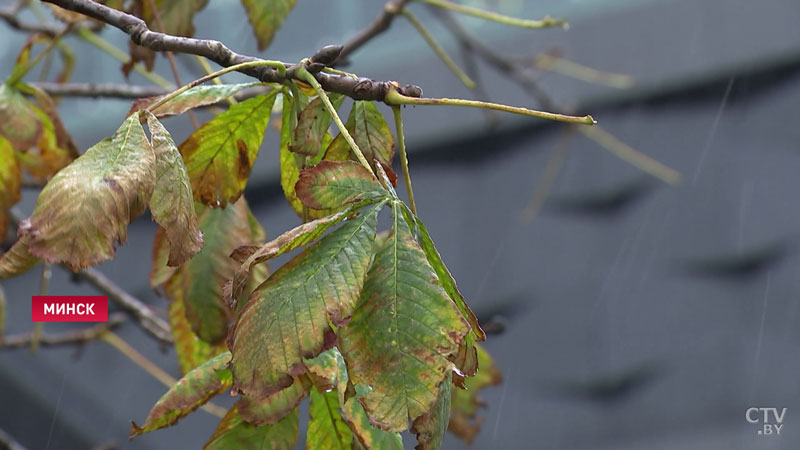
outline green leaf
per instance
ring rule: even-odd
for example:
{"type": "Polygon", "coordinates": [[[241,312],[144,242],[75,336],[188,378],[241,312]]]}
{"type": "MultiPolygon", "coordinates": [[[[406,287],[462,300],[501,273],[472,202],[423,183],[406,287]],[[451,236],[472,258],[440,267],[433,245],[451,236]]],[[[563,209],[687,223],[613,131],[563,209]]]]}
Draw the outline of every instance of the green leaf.
{"type": "Polygon", "coordinates": [[[35,266],[39,262],[39,258],[31,254],[28,245],[28,238],[23,236],[14,243],[11,248],[0,256],[0,279],[4,279],[14,277],[26,272],[35,266]]]}
{"type": "Polygon", "coordinates": [[[227,412],[207,444],[204,446],[204,450],[237,450],[241,449],[256,450],[293,450],[296,444],[298,429],[298,418],[296,409],[274,425],[268,425],[256,426],[245,422],[239,414],[236,405],[227,412]]]}
{"type": "Polygon", "coordinates": [[[495,365],[490,356],[482,347],[476,345],[477,349],[477,357],[480,368],[476,375],[465,379],[465,389],[453,389],[451,399],[451,409],[449,421],[449,430],[470,445],[481,428],[483,419],[477,416],[478,409],[485,406],[479,395],[480,391],[484,388],[502,383],[502,376],[499,370],[495,365]]]}
{"type": "Polygon", "coordinates": [[[226,368],[231,358],[230,352],[224,352],[191,371],[182,378],[161,397],[151,410],[142,427],[133,423],[129,437],[132,438],[138,435],[175,424],[180,419],[206,403],[213,397],[230,387],[232,380],[230,372],[226,368]]]}
{"type": "Polygon", "coordinates": [[[296,0],[272,0],[268,1],[258,0],[241,0],[246,11],[258,43],[258,50],[263,51],[268,47],[278,29],[295,5],[296,0]]]}
{"type": "Polygon", "coordinates": [[[322,161],[317,166],[301,171],[295,190],[299,199],[307,206],[314,209],[331,209],[340,207],[363,200],[376,200],[387,197],[388,193],[368,170],[358,163],[350,161],[335,162],[327,161],[322,161]]]}
{"type": "Polygon", "coordinates": [[[215,345],[210,344],[200,339],[192,330],[186,316],[184,304],[182,301],[172,301],[169,305],[169,321],[171,328],[174,341],[175,352],[178,359],[180,369],[182,374],[185,374],[211,358],[227,350],[227,346],[223,343],[215,345]]]}
{"type": "Polygon", "coordinates": [[[311,389],[310,400],[310,418],[308,427],[306,445],[306,449],[331,449],[350,450],[353,436],[351,431],[343,419],[340,412],[339,400],[335,391],[320,393],[315,386],[311,389]]]}
{"type": "Polygon", "coordinates": [[[454,367],[452,360],[470,328],[442,287],[438,278],[411,234],[407,224],[400,217],[399,207],[395,204],[391,232],[376,254],[365,283],[358,306],[349,324],[340,331],[339,346],[346,360],[351,380],[355,383],[372,387],[371,391],[360,399],[373,423],[383,429],[396,432],[406,429],[409,422],[430,411],[438,397],[438,388],[454,367]]]}
{"type": "Polygon", "coordinates": [[[350,221],[292,259],[255,290],[241,311],[229,336],[229,346],[233,354],[232,369],[235,380],[235,391],[258,397],[263,397],[291,385],[292,375],[304,372],[303,359],[313,357],[331,346],[334,333],[329,324],[341,325],[351,315],[369,265],[379,209],[384,205],[379,204],[350,221]]]}
{"type": "Polygon", "coordinates": [[[20,166],[10,142],[0,135],[0,241],[3,241],[7,235],[7,226],[8,220],[6,211],[19,201],[21,192],[20,191],[22,176],[20,166]]]}
{"type": "Polygon", "coordinates": [[[234,202],[241,196],[263,139],[270,117],[271,110],[278,92],[277,89],[267,94],[255,97],[234,105],[194,132],[180,147],[190,179],[195,199],[211,206],[224,206],[229,202],[234,202]]]}
{"type": "Polygon", "coordinates": [[[256,398],[248,396],[242,396],[236,405],[240,416],[247,422],[254,425],[272,424],[276,423],[285,417],[296,408],[309,391],[311,384],[307,376],[294,377],[294,382],[289,387],[263,398],[256,398]]]}
{"type": "Polygon", "coordinates": [[[243,294],[253,266],[312,242],[319,237],[332,226],[338,224],[354,211],[350,210],[346,213],[342,212],[303,224],[284,233],[275,239],[256,249],[250,254],[236,270],[232,280],[232,287],[229,299],[239,298],[243,294]]]}
{"type": "Polygon", "coordinates": [[[308,371],[308,374],[318,389],[324,391],[336,389],[339,397],[340,404],[345,404],[345,394],[348,388],[348,384],[349,380],[345,362],[338,348],[334,347],[321,353],[313,358],[305,359],[305,365],[308,371]]]}
{"type": "Polygon", "coordinates": [[[239,264],[229,256],[233,250],[244,245],[257,245],[262,243],[255,240],[249,222],[249,209],[244,198],[240,198],[237,202],[222,209],[206,207],[198,204],[199,218],[199,228],[205,236],[205,243],[201,251],[182,265],[168,280],[164,285],[164,291],[171,300],[184,302],[187,318],[193,331],[200,339],[213,344],[221,342],[227,336],[229,319],[231,315],[230,306],[223,298],[223,284],[232,277],[239,264]]]}
{"type": "MultiPolygon", "coordinates": [[[[355,101],[349,115],[345,126],[352,136],[366,158],[372,165],[374,159],[386,166],[391,167],[395,144],[394,139],[389,127],[384,118],[373,102],[369,101],[355,101]]],[[[332,160],[342,160],[347,158],[351,151],[349,145],[340,133],[331,143],[327,150],[325,159],[332,160]]]]}
{"type": "Polygon", "coordinates": [[[160,23],[156,20],[154,12],[151,7],[151,1],[147,0],[141,0],[142,14],[141,18],[146,21],[151,30],[157,31],[173,35],[189,37],[194,36],[195,30],[192,22],[195,14],[204,8],[209,0],[153,0],[160,18],[160,23]]]}
{"type": "Polygon", "coordinates": [[[351,398],[346,403],[342,411],[342,416],[357,438],[362,447],[367,450],[403,450],[403,445],[400,433],[394,433],[382,430],[372,425],[363,407],[356,398],[351,398]]]}
{"type": "MultiPolygon", "coordinates": [[[[243,83],[241,84],[201,85],[193,87],[161,105],[152,112],[156,117],[161,118],[182,114],[192,109],[203,106],[212,105],[222,101],[240,91],[249,88],[257,86],[261,86],[261,83],[243,83]]],[[[138,99],[134,101],[129,114],[137,111],[146,109],[150,106],[161,100],[164,96],[158,96],[138,99]]]]}
{"type": "Polygon", "coordinates": [[[5,84],[0,84],[0,134],[8,140],[17,151],[26,152],[37,145],[43,132],[39,116],[36,112],[36,107],[25,99],[19,91],[5,84]]]}
{"type": "Polygon", "coordinates": [[[203,241],[202,234],[198,229],[198,221],[195,210],[189,178],[181,156],[170,134],[152,113],[145,112],[151,134],[152,144],[156,159],[156,181],[149,205],[153,219],[165,229],[170,248],[168,266],[178,266],[201,250],[203,241]]]}
{"type": "Polygon", "coordinates": [[[445,290],[461,312],[464,318],[468,321],[472,328],[481,341],[485,340],[485,334],[479,325],[478,319],[466,303],[465,299],[458,289],[455,280],[445,265],[429,234],[427,229],[418,217],[413,216],[414,222],[417,227],[419,244],[424,252],[429,263],[433,267],[445,290]]]}
{"type": "Polygon", "coordinates": [[[448,427],[451,405],[451,390],[452,386],[451,379],[452,372],[441,385],[439,389],[439,396],[432,410],[414,420],[411,432],[416,434],[418,444],[415,450],[434,450],[440,448],[448,427]]]}
{"type": "MultiPolygon", "coordinates": [[[[331,115],[320,98],[318,96],[306,106],[300,114],[297,125],[294,130],[293,135],[293,145],[289,146],[291,151],[297,153],[307,156],[313,157],[322,152],[322,143],[327,131],[330,126],[332,119],[331,115]]],[[[341,94],[329,93],[328,96],[334,108],[338,109],[345,97],[341,94]]]]}
{"type": "Polygon", "coordinates": [[[41,192],[32,216],[21,223],[20,228],[21,235],[28,237],[30,252],[46,261],[63,264],[75,270],[102,262],[114,256],[116,244],[126,241],[128,223],[143,212],[152,193],[155,179],[155,155],[136,116],[125,120],[112,138],[103,140],[91,148],[83,155],[54,176],[41,192]]]}

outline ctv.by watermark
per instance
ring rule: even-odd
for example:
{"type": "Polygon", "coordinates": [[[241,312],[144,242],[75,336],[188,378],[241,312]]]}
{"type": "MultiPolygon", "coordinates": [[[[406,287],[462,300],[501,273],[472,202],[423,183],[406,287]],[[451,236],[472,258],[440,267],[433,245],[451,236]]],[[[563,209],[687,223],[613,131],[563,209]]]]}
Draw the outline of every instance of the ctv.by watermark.
{"type": "Polygon", "coordinates": [[[745,416],[748,423],[760,425],[756,434],[763,436],[780,436],[788,408],[760,407],[751,407],[746,410],[745,416]]]}

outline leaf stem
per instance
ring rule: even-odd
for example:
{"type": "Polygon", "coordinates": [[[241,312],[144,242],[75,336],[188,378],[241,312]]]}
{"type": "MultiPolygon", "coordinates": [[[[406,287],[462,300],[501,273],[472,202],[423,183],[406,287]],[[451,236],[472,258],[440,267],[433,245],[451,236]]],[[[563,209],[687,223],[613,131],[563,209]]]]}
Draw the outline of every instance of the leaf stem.
{"type": "Polygon", "coordinates": [[[285,70],[284,64],[280,62],[267,60],[256,60],[242,63],[227,67],[202,77],[193,81],[166,95],[146,109],[151,112],[191,88],[230,72],[252,67],[267,66],[273,67],[279,70],[285,70]]]}
{"type": "Polygon", "coordinates": [[[569,26],[564,19],[556,19],[546,16],[540,20],[520,19],[460,4],[453,3],[445,0],[414,0],[416,1],[428,4],[439,8],[446,9],[463,14],[508,25],[526,28],[537,29],[555,27],[560,27],[565,29],[569,26]]]}
{"type": "Polygon", "coordinates": [[[591,125],[597,124],[590,114],[580,117],[540,111],[480,101],[460,99],[438,98],[423,98],[409,97],[401,94],[395,89],[390,89],[385,98],[386,103],[390,105],[444,105],[470,107],[495,110],[533,117],[568,123],[591,125]]]}
{"type": "MultiPolygon", "coordinates": [[[[109,43],[86,27],[81,27],[76,30],[76,35],[85,41],[93,45],[123,63],[129,61],[129,56],[118,48],[109,43]]],[[[133,65],[133,70],[140,74],[149,81],[165,89],[173,89],[176,87],[170,82],[156,73],[147,71],[145,67],[139,63],[133,65]]]]}
{"type": "Polygon", "coordinates": [[[362,152],[342,121],[327,95],[313,75],[305,69],[305,62],[301,62],[296,69],[296,76],[301,80],[309,83],[318,95],[335,122],[345,140],[350,146],[360,163],[377,179],[377,175],[368,162],[362,152]]]}
{"type": "Polygon", "coordinates": [[[468,89],[476,89],[476,84],[452,59],[433,37],[430,33],[418,19],[417,17],[404,8],[401,13],[417,30],[432,49],[453,73],[468,89]]]}
{"type": "MultiPolygon", "coordinates": [[[[208,62],[206,58],[195,54],[195,57],[201,67],[206,74],[210,74],[213,73],[213,70],[208,62]]],[[[225,99],[231,105],[238,104],[237,100],[232,96],[225,99]]],[[[219,85],[224,84],[220,77],[211,80],[214,84],[219,85]]]]}
{"type": "Polygon", "coordinates": [[[395,121],[398,147],[398,151],[400,158],[403,175],[410,207],[413,214],[417,216],[417,211],[415,201],[408,165],[408,161],[404,137],[401,107],[395,104],[392,108],[395,121]]]}

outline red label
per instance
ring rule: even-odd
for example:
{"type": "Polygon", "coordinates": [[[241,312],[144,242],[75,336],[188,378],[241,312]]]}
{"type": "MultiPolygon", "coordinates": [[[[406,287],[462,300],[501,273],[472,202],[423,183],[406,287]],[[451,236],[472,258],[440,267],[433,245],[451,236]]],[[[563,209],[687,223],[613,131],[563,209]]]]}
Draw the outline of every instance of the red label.
{"type": "Polygon", "coordinates": [[[104,322],[108,321],[108,296],[32,296],[32,320],[36,322],[104,322]]]}

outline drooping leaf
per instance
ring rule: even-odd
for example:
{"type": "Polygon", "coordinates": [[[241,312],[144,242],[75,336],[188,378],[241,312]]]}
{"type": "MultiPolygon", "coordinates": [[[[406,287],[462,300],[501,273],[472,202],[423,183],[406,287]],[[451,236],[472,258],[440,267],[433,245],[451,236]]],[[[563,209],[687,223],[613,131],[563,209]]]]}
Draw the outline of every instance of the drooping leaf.
{"type": "Polygon", "coordinates": [[[226,351],[227,347],[224,343],[213,345],[201,340],[192,330],[186,316],[184,304],[182,301],[171,301],[169,307],[169,322],[171,327],[176,355],[178,359],[180,369],[182,374],[186,374],[195,368],[216,355],[226,351]]]}
{"type": "Polygon", "coordinates": [[[49,152],[41,151],[46,168],[50,171],[49,175],[53,174],[79,156],[78,150],[76,145],[67,131],[60,118],[56,104],[49,94],[38,86],[25,84],[24,87],[32,92],[37,103],[46,117],[52,122],[53,130],[55,137],[55,148],[47,149],[49,152]]]}
{"type": "Polygon", "coordinates": [[[275,424],[293,411],[302,400],[308,394],[311,383],[306,376],[294,377],[294,381],[289,387],[263,398],[256,398],[248,396],[242,396],[236,405],[240,416],[247,422],[254,425],[275,424]]]}
{"type": "MultiPolygon", "coordinates": [[[[391,167],[395,144],[394,139],[389,127],[384,118],[373,102],[369,101],[355,101],[349,115],[345,126],[370,164],[377,161],[388,167],[391,167]]],[[[343,136],[339,133],[327,149],[325,160],[344,160],[350,155],[351,149],[343,136]]]]}
{"type": "Polygon", "coordinates": [[[23,236],[14,243],[11,248],[0,256],[0,279],[4,279],[14,277],[26,272],[35,266],[39,262],[39,258],[30,253],[28,245],[28,238],[23,236]]]}
{"type": "Polygon", "coordinates": [[[232,369],[235,380],[235,390],[250,395],[261,397],[286,387],[292,382],[292,375],[304,372],[303,359],[313,357],[333,345],[333,331],[328,322],[340,325],[351,315],[365,276],[371,255],[378,213],[383,205],[379,204],[353,219],[292,259],[254,291],[238,316],[227,342],[233,353],[232,369]]]}
{"type": "Polygon", "coordinates": [[[30,149],[36,147],[42,137],[43,131],[43,126],[36,111],[36,107],[28,101],[24,97],[19,91],[5,84],[0,84],[0,135],[6,138],[18,152],[26,152],[30,149]]]}
{"type": "Polygon", "coordinates": [[[236,405],[227,412],[207,444],[206,442],[203,450],[238,450],[242,449],[255,450],[293,450],[296,444],[298,429],[298,419],[297,410],[293,411],[277,423],[272,425],[268,424],[259,426],[246,423],[239,414],[236,405]]]}
{"type": "Polygon", "coordinates": [[[273,37],[286,17],[295,5],[296,0],[272,0],[268,1],[252,0],[241,0],[246,11],[258,43],[258,50],[263,51],[268,47],[273,37]]]}
{"type": "Polygon", "coordinates": [[[387,197],[388,193],[368,170],[358,163],[350,161],[334,162],[322,161],[317,166],[301,171],[300,176],[295,188],[298,197],[307,207],[315,209],[331,209],[340,207],[363,200],[375,200],[387,197]]]}
{"type": "Polygon", "coordinates": [[[231,294],[232,298],[239,298],[243,293],[253,266],[312,242],[319,237],[332,226],[337,224],[346,218],[349,214],[342,212],[306,223],[284,233],[275,239],[254,250],[241,264],[237,269],[233,277],[231,294]]]}
{"type": "Polygon", "coordinates": [[[319,391],[329,391],[336,388],[340,404],[345,404],[345,395],[348,388],[348,376],[345,361],[337,347],[334,347],[321,353],[315,357],[304,361],[310,377],[319,391]]]}
{"type": "MultiPolygon", "coordinates": [[[[313,157],[322,152],[322,142],[332,121],[332,117],[319,97],[317,97],[306,106],[300,114],[297,125],[293,132],[293,143],[290,148],[291,151],[303,155],[313,157]]],[[[345,97],[341,94],[329,93],[328,96],[334,108],[338,109],[345,97]]]]}
{"type": "Polygon", "coordinates": [[[236,201],[244,189],[269,121],[271,109],[278,91],[273,91],[267,94],[255,97],[231,106],[228,110],[220,114],[197,130],[179,147],[190,177],[195,199],[208,205],[224,207],[227,203],[236,201]]]}
{"type": "MultiPolygon", "coordinates": [[[[202,85],[196,86],[180,94],[157,108],[153,113],[156,117],[161,118],[182,114],[190,110],[198,107],[216,104],[244,89],[262,85],[259,83],[244,83],[242,84],[202,85]]],[[[163,98],[163,96],[151,97],[141,98],[134,101],[128,114],[147,108],[163,98]]]]}
{"type": "Polygon", "coordinates": [[[168,280],[164,285],[164,291],[171,300],[184,302],[187,318],[193,331],[200,339],[213,344],[221,342],[227,334],[231,312],[229,304],[224,300],[222,288],[225,282],[233,277],[234,272],[239,264],[228,256],[232,251],[242,245],[261,244],[255,240],[248,219],[249,209],[244,198],[240,198],[237,202],[223,209],[205,207],[198,204],[199,228],[204,233],[205,243],[199,253],[184,263],[168,280]]]}
{"type": "Polygon", "coordinates": [[[111,138],[104,139],[67,167],[58,172],[42,190],[32,216],[21,223],[20,232],[29,239],[30,253],[53,263],[62,263],[75,270],[95,264],[114,257],[115,245],[126,241],[128,223],[143,212],[152,193],[155,177],[155,156],[137,117],[129,117],[111,138]]]}
{"type": "Polygon", "coordinates": [[[195,29],[192,22],[195,14],[204,8],[209,0],[152,0],[137,0],[141,5],[141,18],[146,21],[150,29],[173,35],[191,37],[195,34],[195,29]],[[151,7],[153,3],[161,20],[157,22],[155,14],[151,7]],[[160,26],[159,22],[164,25],[162,30],[160,26]]]}
{"type": "Polygon", "coordinates": [[[178,266],[201,250],[203,241],[202,234],[198,229],[198,221],[195,210],[189,178],[181,156],[170,134],[156,118],[153,114],[145,113],[152,138],[152,144],[156,160],[156,177],[154,189],[149,204],[153,219],[165,229],[170,246],[168,266],[178,266]]]}
{"type": "Polygon", "coordinates": [[[281,126],[280,157],[280,162],[281,184],[285,197],[298,215],[302,216],[303,207],[295,192],[295,185],[299,177],[300,165],[300,161],[303,156],[295,153],[290,150],[293,140],[293,128],[297,118],[293,112],[295,100],[292,96],[284,93],[282,97],[283,99],[283,106],[281,126]]]}
{"type": "Polygon", "coordinates": [[[336,391],[321,392],[315,387],[310,390],[310,417],[307,434],[306,448],[310,450],[317,449],[329,449],[350,450],[353,436],[351,431],[343,419],[340,412],[339,399],[336,391]]]}
{"type": "Polygon", "coordinates": [[[495,365],[490,356],[482,347],[477,346],[477,352],[480,369],[475,375],[465,380],[465,389],[453,389],[451,399],[451,409],[449,421],[449,430],[470,445],[481,428],[484,419],[477,415],[478,409],[486,406],[479,396],[480,391],[487,387],[500,384],[502,380],[502,376],[499,370],[495,365]]]}
{"type": "Polygon", "coordinates": [[[232,380],[230,372],[226,368],[231,358],[230,352],[225,352],[213,358],[189,372],[164,394],[153,407],[141,427],[133,423],[129,438],[151,431],[173,425],[180,419],[206,403],[213,397],[230,387],[232,380]]]}
{"type": "Polygon", "coordinates": [[[359,399],[375,425],[389,431],[398,432],[406,429],[409,422],[430,411],[438,397],[438,388],[454,367],[452,360],[470,328],[442,287],[436,274],[427,262],[425,255],[414,239],[406,222],[400,216],[399,207],[394,205],[392,231],[376,253],[357,307],[349,324],[340,330],[339,346],[348,364],[349,376],[354,383],[372,387],[371,391],[359,399]]]}
{"type": "Polygon", "coordinates": [[[418,443],[415,450],[438,450],[441,446],[443,440],[447,430],[451,407],[451,374],[448,374],[447,379],[440,385],[438,398],[432,410],[414,420],[411,432],[416,434],[418,443]]]}
{"type": "Polygon", "coordinates": [[[346,402],[342,411],[342,415],[363,448],[367,450],[403,450],[403,445],[401,435],[380,429],[372,425],[363,407],[357,398],[351,398],[346,402]]]}
{"type": "Polygon", "coordinates": [[[0,241],[6,240],[7,232],[7,227],[8,219],[6,213],[8,209],[19,201],[22,175],[20,167],[10,142],[0,135],[0,241]]]}
{"type": "Polygon", "coordinates": [[[161,226],[157,227],[154,239],[152,254],[152,260],[153,262],[149,276],[150,284],[151,288],[157,291],[159,287],[166,283],[175,273],[179,267],[168,266],[169,248],[169,242],[167,239],[166,232],[161,226]]]}

